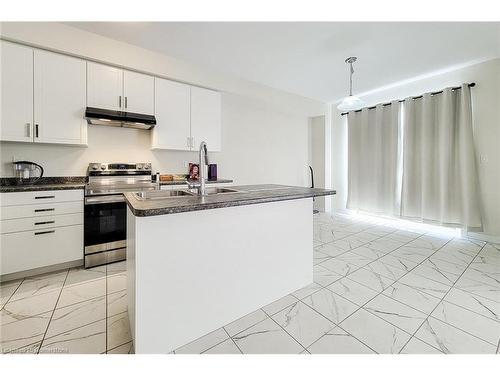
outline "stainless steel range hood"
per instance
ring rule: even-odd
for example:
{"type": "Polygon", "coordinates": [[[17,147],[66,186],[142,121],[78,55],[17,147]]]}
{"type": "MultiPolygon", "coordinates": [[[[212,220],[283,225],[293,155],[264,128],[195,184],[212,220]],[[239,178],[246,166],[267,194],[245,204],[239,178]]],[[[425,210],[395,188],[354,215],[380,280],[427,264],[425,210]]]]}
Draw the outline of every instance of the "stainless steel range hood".
{"type": "Polygon", "coordinates": [[[155,116],[128,112],[110,110],[91,107],[87,107],[85,113],[85,118],[89,124],[98,125],[132,128],[148,130],[152,128],[156,125],[156,120],[155,116]]]}

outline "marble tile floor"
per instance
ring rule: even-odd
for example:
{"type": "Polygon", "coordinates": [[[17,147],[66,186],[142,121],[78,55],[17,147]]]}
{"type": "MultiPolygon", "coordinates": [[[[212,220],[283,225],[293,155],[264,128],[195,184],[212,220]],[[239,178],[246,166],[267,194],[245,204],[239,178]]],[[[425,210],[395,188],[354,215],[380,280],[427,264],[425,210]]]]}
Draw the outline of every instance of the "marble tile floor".
{"type": "MultiPolygon", "coordinates": [[[[399,225],[381,225],[370,220],[338,215],[317,214],[314,218],[314,279],[313,283],[175,350],[174,354],[263,354],[336,353],[340,354],[369,353],[433,354],[446,353],[500,353],[500,245],[409,229],[399,225]]],[[[125,262],[87,270],[76,269],[0,284],[1,352],[42,353],[133,353],[128,322],[125,285],[125,262]]]]}
{"type": "Polygon", "coordinates": [[[49,354],[63,353],[86,354],[96,354],[101,353],[116,354],[133,353],[127,310],[125,261],[86,270],[82,268],[75,268],[0,284],[0,353],[49,354]]]}

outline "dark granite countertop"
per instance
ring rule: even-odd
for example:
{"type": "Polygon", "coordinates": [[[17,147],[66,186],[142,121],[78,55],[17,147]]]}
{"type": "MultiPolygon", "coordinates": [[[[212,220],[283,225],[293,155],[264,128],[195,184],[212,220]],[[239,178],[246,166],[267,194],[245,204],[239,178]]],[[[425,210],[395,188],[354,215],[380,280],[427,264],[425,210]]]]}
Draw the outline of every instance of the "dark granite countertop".
{"type": "Polygon", "coordinates": [[[290,200],[337,194],[334,190],[329,190],[317,188],[308,188],[292,186],[278,185],[266,184],[268,185],[254,185],[234,186],[230,188],[239,192],[218,194],[201,197],[199,196],[185,196],[171,197],[163,199],[140,200],[132,193],[128,192],[124,194],[127,203],[134,215],[140,217],[179,213],[193,211],[263,203],[287,200],[290,200]]]}
{"type": "MultiPolygon", "coordinates": [[[[185,185],[187,184],[187,180],[178,180],[176,181],[162,181],[161,180],[160,185],[185,185]]],[[[208,184],[227,183],[231,183],[234,181],[230,179],[218,179],[216,180],[207,180],[206,183],[208,184]]]]}
{"type": "Polygon", "coordinates": [[[86,182],[86,176],[74,176],[72,177],[43,177],[38,180],[33,179],[26,182],[20,182],[18,178],[8,177],[10,178],[0,178],[0,193],[17,192],[39,191],[50,190],[61,190],[84,189],[86,182]]]}

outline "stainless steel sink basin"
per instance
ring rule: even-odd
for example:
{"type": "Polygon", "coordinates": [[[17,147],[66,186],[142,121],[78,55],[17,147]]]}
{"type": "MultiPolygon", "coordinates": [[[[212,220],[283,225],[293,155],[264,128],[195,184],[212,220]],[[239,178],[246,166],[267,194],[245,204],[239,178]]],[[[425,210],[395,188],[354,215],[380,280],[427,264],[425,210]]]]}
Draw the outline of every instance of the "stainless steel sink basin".
{"type": "MultiPolygon", "coordinates": [[[[155,190],[153,191],[146,191],[138,192],[134,193],[137,200],[145,200],[166,199],[187,196],[197,196],[197,190],[155,190]]],[[[206,195],[212,195],[230,193],[236,193],[240,191],[228,188],[208,187],[210,188],[206,188],[206,195]]]]}
{"type": "Polygon", "coordinates": [[[189,191],[183,190],[155,190],[153,191],[146,191],[138,192],[134,193],[137,199],[140,200],[163,199],[178,197],[187,196],[193,196],[197,194],[189,191]]]}
{"type": "Polygon", "coordinates": [[[210,188],[206,188],[205,191],[207,195],[221,194],[228,193],[235,193],[239,192],[238,190],[227,188],[209,187],[210,188]]]}

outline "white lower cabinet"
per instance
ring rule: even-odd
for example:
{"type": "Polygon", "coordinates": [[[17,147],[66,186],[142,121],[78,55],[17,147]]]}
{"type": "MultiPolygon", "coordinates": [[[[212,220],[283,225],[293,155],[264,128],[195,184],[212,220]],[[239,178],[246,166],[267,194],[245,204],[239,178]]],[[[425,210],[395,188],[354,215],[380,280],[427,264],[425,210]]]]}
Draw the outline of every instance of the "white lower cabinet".
{"type": "Polygon", "coordinates": [[[1,235],[1,252],[0,271],[2,275],[73,261],[82,259],[83,255],[83,225],[73,225],[73,226],[50,228],[46,228],[34,231],[27,231],[10,233],[1,235]]]}
{"type": "Polygon", "coordinates": [[[83,190],[56,190],[54,191],[0,193],[0,276],[9,278],[14,274],[21,272],[32,274],[44,272],[44,267],[63,267],[69,262],[83,261],[83,239],[84,229],[83,190]]]}
{"type": "Polygon", "coordinates": [[[75,213],[71,214],[37,217],[23,218],[0,221],[0,234],[10,233],[22,231],[29,231],[31,230],[38,231],[49,228],[53,228],[61,226],[67,226],[83,224],[83,215],[80,213],[75,213]]]}

